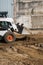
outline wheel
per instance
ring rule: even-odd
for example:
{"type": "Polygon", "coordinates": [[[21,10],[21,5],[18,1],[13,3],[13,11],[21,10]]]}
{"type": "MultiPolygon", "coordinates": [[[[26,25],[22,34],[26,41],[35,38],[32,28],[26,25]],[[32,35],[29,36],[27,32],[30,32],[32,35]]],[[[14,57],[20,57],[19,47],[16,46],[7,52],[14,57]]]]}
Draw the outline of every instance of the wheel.
{"type": "Polygon", "coordinates": [[[13,35],[15,34],[11,32],[7,32],[4,36],[4,39],[6,43],[11,43],[15,41],[16,39],[15,35],[13,35]]]}

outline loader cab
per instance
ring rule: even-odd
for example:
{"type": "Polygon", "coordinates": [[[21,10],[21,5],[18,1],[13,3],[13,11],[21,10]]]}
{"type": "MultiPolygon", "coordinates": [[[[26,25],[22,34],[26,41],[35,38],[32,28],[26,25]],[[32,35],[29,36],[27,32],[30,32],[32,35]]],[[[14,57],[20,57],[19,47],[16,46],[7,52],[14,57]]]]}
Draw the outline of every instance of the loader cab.
{"type": "Polygon", "coordinates": [[[7,43],[11,43],[15,41],[16,39],[16,37],[13,31],[14,31],[14,28],[16,28],[16,27],[12,18],[7,18],[7,14],[6,16],[7,12],[0,12],[0,40],[5,39],[3,40],[7,43]],[[14,24],[14,27],[13,26],[14,24]]]}
{"type": "Polygon", "coordinates": [[[0,30],[9,30],[7,29],[11,27],[9,26],[12,26],[10,22],[4,21],[0,21],[0,30]]]}
{"type": "Polygon", "coordinates": [[[0,12],[0,30],[6,30],[10,27],[8,26],[11,26],[10,20],[8,23],[7,19],[6,21],[8,12],[0,12]]]}
{"type": "Polygon", "coordinates": [[[11,29],[11,31],[14,31],[16,29],[18,31],[13,19],[12,18],[8,18],[7,16],[8,12],[0,12],[0,30],[6,30],[11,29]]]}
{"type": "MultiPolygon", "coordinates": [[[[13,19],[11,18],[0,18],[0,30],[4,30],[4,31],[9,29],[10,30],[13,32],[14,31],[13,24],[13,19]]],[[[14,23],[14,25],[15,25],[15,24],[14,23]]]]}

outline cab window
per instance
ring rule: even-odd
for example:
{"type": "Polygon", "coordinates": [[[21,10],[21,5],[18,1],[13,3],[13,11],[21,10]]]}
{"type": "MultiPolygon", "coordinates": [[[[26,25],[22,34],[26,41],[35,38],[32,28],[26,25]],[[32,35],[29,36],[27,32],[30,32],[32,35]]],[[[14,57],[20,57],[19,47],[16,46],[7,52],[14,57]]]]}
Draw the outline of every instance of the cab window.
{"type": "Polygon", "coordinates": [[[11,26],[12,26],[10,22],[4,21],[0,21],[0,29],[8,29],[10,25],[11,26]]]}

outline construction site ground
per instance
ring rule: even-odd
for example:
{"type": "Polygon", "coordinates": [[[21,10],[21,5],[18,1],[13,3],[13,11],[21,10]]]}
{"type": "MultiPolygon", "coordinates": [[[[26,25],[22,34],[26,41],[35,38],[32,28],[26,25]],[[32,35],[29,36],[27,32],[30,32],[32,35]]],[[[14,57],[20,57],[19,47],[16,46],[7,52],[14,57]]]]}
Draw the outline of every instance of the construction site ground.
{"type": "MultiPolygon", "coordinates": [[[[11,42],[9,46],[9,44],[4,42],[5,41],[1,42],[0,40],[0,65],[43,65],[43,35],[29,35],[31,36],[27,35],[28,36],[22,39],[17,39],[14,43],[13,42],[11,46],[11,42]],[[2,44],[3,44],[3,45],[2,46],[2,44]]],[[[25,34],[25,36],[26,36],[26,35],[25,34]]]]}

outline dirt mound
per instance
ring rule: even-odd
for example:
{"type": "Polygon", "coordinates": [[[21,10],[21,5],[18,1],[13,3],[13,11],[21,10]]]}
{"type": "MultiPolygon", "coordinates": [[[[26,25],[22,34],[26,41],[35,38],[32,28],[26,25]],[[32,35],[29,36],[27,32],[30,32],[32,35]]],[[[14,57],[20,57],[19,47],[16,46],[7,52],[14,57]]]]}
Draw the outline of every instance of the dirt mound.
{"type": "Polygon", "coordinates": [[[25,43],[27,43],[25,41],[23,42],[24,41],[21,42],[19,41],[15,43],[14,46],[10,47],[5,47],[7,48],[3,47],[5,48],[0,48],[0,65],[43,65],[43,49],[42,51],[38,49],[34,48],[30,46],[28,46],[29,42],[28,41],[27,47],[25,43]],[[25,44],[25,45],[24,46],[24,44],[25,44]]]}
{"type": "MultiPolygon", "coordinates": [[[[5,46],[1,48],[0,46],[0,65],[43,65],[43,47],[39,45],[41,44],[42,44],[43,46],[43,37],[42,36],[40,37],[39,35],[35,36],[31,35],[30,37],[24,39],[24,37],[22,40],[20,39],[14,42],[14,44],[12,45],[6,44],[8,45],[4,44],[5,46]],[[39,43],[40,43],[40,44],[39,44],[39,43]]],[[[1,42],[0,44],[1,46],[1,42]]],[[[27,34],[27,36],[28,36],[28,35],[27,34]]]]}

